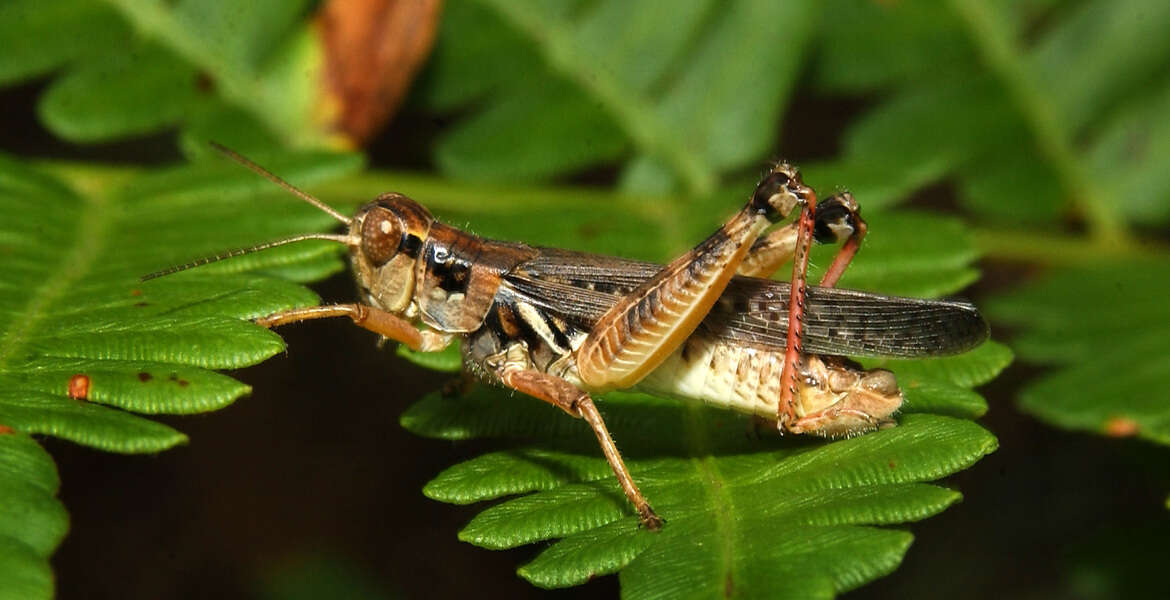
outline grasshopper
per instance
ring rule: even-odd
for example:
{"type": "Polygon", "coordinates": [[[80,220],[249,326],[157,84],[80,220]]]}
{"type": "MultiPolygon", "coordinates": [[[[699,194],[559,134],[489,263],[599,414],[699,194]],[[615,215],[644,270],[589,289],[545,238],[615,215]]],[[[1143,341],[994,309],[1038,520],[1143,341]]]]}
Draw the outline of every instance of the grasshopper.
{"type": "Polygon", "coordinates": [[[384,193],[348,217],[231,150],[215,145],[221,152],[345,224],[344,234],[306,234],[216,255],[146,276],[152,278],[226,258],[306,239],[325,239],[345,244],[360,292],[361,302],[290,309],[255,320],[267,328],[313,319],[347,317],[357,325],[421,352],[439,351],[459,338],[466,368],[483,379],[544,401],[589,424],[623,491],[647,529],[657,530],[664,524],[634,482],[591,396],[595,393],[633,387],[665,395],[690,398],[767,419],[782,432],[841,437],[890,426],[903,399],[893,374],[883,369],[865,370],[841,356],[925,357],[959,353],[975,347],[988,337],[988,326],[972,304],[894,297],[834,288],[868,230],[855,200],[847,191],[817,202],[814,191],[803,183],[798,170],[783,162],[771,168],[743,207],[707,239],[666,265],[486,239],[439,222],[419,203],[399,193],[384,193]],[[818,287],[806,286],[809,247],[812,242],[843,244],[818,287]],[[791,259],[794,273],[789,284],[766,279],[791,259]],[[766,231],[799,210],[794,222],[766,231]]]}

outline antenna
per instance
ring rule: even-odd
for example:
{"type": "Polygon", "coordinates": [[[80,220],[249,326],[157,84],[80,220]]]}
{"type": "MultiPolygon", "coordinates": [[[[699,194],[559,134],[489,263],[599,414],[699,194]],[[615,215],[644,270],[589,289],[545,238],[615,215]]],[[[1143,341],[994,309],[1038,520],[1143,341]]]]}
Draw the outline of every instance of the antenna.
{"type": "Polygon", "coordinates": [[[355,245],[356,241],[351,236],[334,234],[304,234],[264,243],[249,247],[233,249],[217,254],[200,258],[184,264],[170,267],[141,277],[139,281],[146,281],[223,260],[296,242],[313,239],[339,242],[348,245],[355,245]]]}
{"type": "Polygon", "coordinates": [[[323,211],[342,223],[348,225],[352,224],[352,219],[342,214],[315,197],[297,188],[271,172],[236,152],[211,140],[209,144],[223,155],[271,181],[292,194],[323,211]]]}
{"type": "MultiPolygon", "coordinates": [[[[200,258],[184,264],[170,267],[141,277],[139,281],[146,281],[230,258],[236,257],[296,242],[313,239],[338,242],[350,246],[355,246],[361,242],[353,236],[348,235],[316,233],[298,235],[249,247],[233,249],[217,254],[200,258]]],[[[269,180],[285,190],[312,205],[348,226],[352,225],[353,220],[311,195],[301,190],[264,168],[234,151],[211,140],[210,145],[221,154],[269,180]]]]}

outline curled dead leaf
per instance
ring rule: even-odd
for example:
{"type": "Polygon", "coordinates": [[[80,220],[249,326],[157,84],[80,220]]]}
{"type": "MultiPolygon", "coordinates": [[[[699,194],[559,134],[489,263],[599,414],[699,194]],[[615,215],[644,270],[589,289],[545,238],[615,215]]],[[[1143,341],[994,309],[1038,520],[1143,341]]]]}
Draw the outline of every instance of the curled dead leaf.
{"type": "Polygon", "coordinates": [[[336,116],[330,126],[356,146],[364,144],[391,118],[401,103],[415,75],[432,48],[442,4],[441,0],[328,0],[317,15],[318,33],[321,37],[325,51],[325,104],[336,108],[328,112],[336,116]]]}

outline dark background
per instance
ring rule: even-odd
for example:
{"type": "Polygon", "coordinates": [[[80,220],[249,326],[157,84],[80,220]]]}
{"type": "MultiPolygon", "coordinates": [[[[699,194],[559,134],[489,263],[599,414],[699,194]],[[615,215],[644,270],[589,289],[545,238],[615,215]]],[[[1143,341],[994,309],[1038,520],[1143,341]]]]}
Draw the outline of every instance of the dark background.
{"type": "MultiPolygon", "coordinates": [[[[252,395],[213,415],[162,419],[190,435],[191,444],[154,456],[122,456],[94,451],[51,438],[41,439],[58,462],[62,481],[61,497],[71,514],[72,529],[53,559],[60,598],[270,598],[315,597],[306,574],[330,574],[349,583],[327,589],[380,592],[387,597],[588,597],[617,595],[617,577],[605,577],[584,586],[552,592],[532,588],[513,571],[539,551],[536,546],[497,553],[459,542],[455,534],[479,509],[446,505],[424,498],[420,488],[442,469],[491,447],[485,443],[448,443],[414,437],[397,426],[398,415],[418,397],[442,385],[447,376],[419,369],[376,347],[373,335],[338,321],[308,323],[283,329],[289,353],[232,375],[253,386],[252,395]]],[[[1164,506],[1170,460],[1147,443],[1060,432],[1019,413],[1012,407],[1016,390],[1041,371],[1018,363],[982,390],[992,409],[981,422],[999,438],[1000,450],[949,480],[966,498],[942,514],[908,527],[917,537],[900,570],[850,595],[877,598],[1094,597],[1157,595],[1166,553],[1147,553],[1170,539],[1164,506]]],[[[0,150],[26,156],[150,165],[181,161],[170,134],[121,143],[84,147],[60,143],[37,124],[34,108],[39,84],[0,90],[0,150]]],[[[788,110],[781,146],[795,163],[833,154],[836,138],[852,117],[869,104],[865,99],[826,102],[804,99],[788,110]]],[[[408,105],[391,127],[370,149],[371,167],[426,168],[428,141],[439,125],[412,112],[408,105]]],[[[1032,275],[1014,264],[984,263],[984,278],[969,294],[973,299],[1032,275]]],[[[938,185],[918,195],[913,204],[945,212],[953,208],[951,189],[938,185]]],[[[314,287],[326,300],[349,301],[353,285],[344,273],[314,287]]],[[[613,173],[593,172],[582,180],[606,183],[613,173]]],[[[992,325],[994,338],[1010,342],[1010,332],[992,325]]]]}

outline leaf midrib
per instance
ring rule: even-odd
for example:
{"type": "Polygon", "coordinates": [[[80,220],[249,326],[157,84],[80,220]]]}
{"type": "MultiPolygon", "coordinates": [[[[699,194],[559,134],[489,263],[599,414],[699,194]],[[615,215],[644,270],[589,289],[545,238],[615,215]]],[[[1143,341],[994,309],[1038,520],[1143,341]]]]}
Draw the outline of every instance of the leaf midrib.
{"type": "Polygon", "coordinates": [[[509,2],[497,0],[479,0],[502,17],[517,31],[528,37],[540,50],[548,65],[572,81],[601,105],[619,126],[643,152],[663,159],[693,195],[705,195],[714,191],[718,175],[711,170],[704,158],[688,150],[689,146],[675,133],[678,129],[668,127],[654,109],[650,99],[623,84],[604,69],[599,69],[596,62],[583,59],[587,54],[578,47],[572,34],[559,23],[543,17],[538,10],[528,10],[509,2]]]}
{"type": "Polygon", "coordinates": [[[687,421],[688,437],[691,446],[695,451],[695,457],[691,461],[705,489],[714,523],[712,534],[716,542],[720,572],[726,578],[732,574],[735,550],[735,519],[730,518],[736,508],[729,492],[727,479],[722,476],[710,451],[711,446],[708,431],[704,426],[700,408],[696,402],[688,402],[687,421]]]}
{"type": "Polygon", "coordinates": [[[995,6],[971,0],[950,0],[950,7],[967,29],[971,43],[982,56],[988,68],[1004,87],[1019,114],[1023,118],[1038,149],[1057,173],[1061,184],[1085,219],[1093,239],[1103,246],[1126,246],[1129,238],[1125,225],[1115,208],[1119,203],[1109,187],[1100,185],[1087,174],[1092,172],[1082,166],[1084,162],[1073,147],[1072,136],[1061,120],[1058,109],[1038,85],[1028,66],[1020,48],[998,24],[1006,21],[995,6]]]}
{"type": "Polygon", "coordinates": [[[23,316],[0,340],[0,372],[5,371],[8,363],[25,345],[31,335],[45,318],[49,308],[87,274],[104,249],[107,235],[113,220],[109,195],[103,190],[92,188],[85,194],[73,194],[83,202],[83,209],[77,213],[75,234],[71,237],[75,242],[71,250],[64,254],[59,264],[48,269],[46,280],[30,295],[24,309],[18,313],[23,316]]]}
{"type": "Polygon", "coordinates": [[[735,547],[734,538],[735,521],[729,516],[734,514],[734,504],[727,490],[726,481],[716,466],[714,457],[709,456],[691,459],[695,469],[707,492],[714,523],[713,534],[719,554],[720,573],[728,578],[733,569],[735,547]]]}

